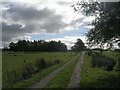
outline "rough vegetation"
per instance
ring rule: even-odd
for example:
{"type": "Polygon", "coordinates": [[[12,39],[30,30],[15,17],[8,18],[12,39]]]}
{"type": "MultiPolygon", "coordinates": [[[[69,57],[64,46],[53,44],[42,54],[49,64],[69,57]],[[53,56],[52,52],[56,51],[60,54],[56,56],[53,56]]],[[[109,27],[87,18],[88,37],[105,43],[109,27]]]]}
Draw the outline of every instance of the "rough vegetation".
{"type": "MultiPolygon", "coordinates": [[[[49,63],[48,65],[47,62],[42,58],[37,60],[33,63],[28,63],[23,65],[20,69],[16,69],[11,71],[6,71],[7,78],[8,80],[7,81],[12,84],[13,84],[22,80],[24,80],[30,77],[34,74],[39,72],[48,67],[50,67],[49,63]]],[[[52,65],[56,65],[56,63],[52,63],[54,64],[50,64],[52,65]]]]}
{"type": "MultiPolygon", "coordinates": [[[[119,56],[119,53],[107,51],[104,51],[102,55],[106,55],[104,56],[95,56],[94,61],[91,60],[93,60],[92,55],[90,56],[86,54],[84,58],[82,69],[81,77],[80,86],[83,88],[120,88],[120,72],[118,71],[117,70],[118,66],[117,68],[117,59],[119,58],[118,54],[119,56]],[[109,68],[105,68],[108,66],[110,65],[108,64],[112,64],[110,63],[115,61],[116,63],[112,69],[110,67],[110,71],[109,68]],[[97,67],[93,67],[93,63],[94,62],[96,66],[97,64],[97,67]],[[109,65],[105,65],[105,63],[107,64],[109,65]],[[104,57],[107,59],[102,58],[104,57]],[[101,67],[98,67],[99,66],[101,67]],[[107,69],[109,70],[106,70],[107,69]]],[[[99,53],[99,51],[95,51],[98,53],[99,53]]]]}
{"type": "Polygon", "coordinates": [[[101,53],[94,53],[96,54],[92,54],[92,59],[91,63],[92,61],[92,66],[95,67],[99,67],[105,69],[103,70],[108,70],[109,71],[113,70],[114,65],[115,67],[116,61],[115,60],[100,54],[101,53]]]}
{"type": "Polygon", "coordinates": [[[36,77],[34,81],[34,75],[37,75],[35,74],[40,73],[38,77],[40,78],[38,80],[45,75],[46,75],[52,71],[53,70],[62,65],[69,60],[74,57],[75,53],[70,53],[72,52],[68,53],[70,52],[65,53],[61,52],[63,53],[58,52],[60,53],[38,53],[34,54],[28,53],[16,53],[8,55],[10,54],[8,52],[4,52],[3,55],[3,88],[5,88],[10,87],[8,88],[15,86],[16,88],[17,83],[22,82],[22,84],[19,84],[19,86],[26,87],[26,85],[28,86],[32,81],[32,83],[36,81],[37,81],[36,77]],[[24,80],[26,83],[26,80],[28,80],[28,84],[24,85],[24,80]],[[14,56],[14,54],[15,54],[18,56],[14,56]],[[29,78],[33,78],[33,80],[32,80],[29,78]],[[46,70],[45,72],[43,71],[46,70]],[[49,69],[50,68],[52,69],[49,69]]]}

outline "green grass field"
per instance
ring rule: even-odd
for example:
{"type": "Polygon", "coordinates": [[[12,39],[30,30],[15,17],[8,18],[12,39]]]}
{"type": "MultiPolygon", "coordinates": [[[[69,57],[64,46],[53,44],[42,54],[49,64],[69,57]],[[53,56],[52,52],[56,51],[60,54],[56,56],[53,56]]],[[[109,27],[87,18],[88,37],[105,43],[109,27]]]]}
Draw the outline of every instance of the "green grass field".
{"type": "MultiPolygon", "coordinates": [[[[26,88],[35,83],[45,76],[49,74],[51,72],[64,64],[73,58],[77,54],[74,52],[40,52],[19,52],[15,53],[3,52],[2,57],[2,66],[3,72],[2,70],[3,80],[3,88],[26,88]],[[13,78],[12,84],[9,80],[6,72],[11,72],[11,74],[15,73],[14,74],[14,76],[16,75],[21,76],[22,74],[22,72],[20,72],[24,69],[26,70],[28,69],[28,71],[34,69],[36,72],[37,68],[35,65],[37,60],[39,64],[39,62],[43,57],[43,65],[45,62],[46,67],[45,67],[42,69],[38,72],[32,73],[31,76],[17,81],[15,82],[13,82],[15,77],[11,76],[11,80],[13,78]],[[13,73],[10,71],[15,71],[13,70],[20,71],[17,75],[16,72],[14,72],[13,73]],[[24,66],[28,66],[29,68],[23,68],[24,66]],[[51,64],[50,65],[50,66],[47,65],[51,64]],[[57,64],[56,62],[57,60],[57,64]],[[31,65],[32,63],[32,67],[31,65]],[[21,75],[18,75],[19,74],[21,75]]],[[[93,67],[92,63],[93,57],[91,54],[90,57],[87,53],[84,57],[82,68],[80,85],[81,87],[82,88],[120,88],[120,71],[117,71],[118,64],[117,63],[118,58],[120,58],[120,53],[116,52],[109,51],[105,51],[101,54],[108,57],[115,61],[116,63],[112,70],[108,71],[103,67],[93,67]]],[[[77,60],[79,57],[67,66],[55,76],[52,81],[51,80],[45,88],[66,88],[69,82],[75,65],[77,60]]],[[[94,51],[94,52],[98,52],[99,53],[98,51],[94,51]]],[[[95,55],[95,54],[96,53],[92,54],[95,55]]],[[[103,60],[102,60],[103,62],[105,61],[103,60]]],[[[109,63],[111,62],[106,62],[109,63]]],[[[97,55],[96,57],[98,57],[97,55]]],[[[104,58],[103,56],[102,58],[104,58]]],[[[98,64],[99,66],[99,63],[98,64]]]]}
{"type": "MultiPolygon", "coordinates": [[[[91,60],[92,62],[92,56],[85,55],[82,68],[81,78],[82,78],[80,82],[81,89],[82,88],[120,88],[120,71],[116,71],[116,68],[115,68],[111,71],[107,71],[101,68],[96,67],[92,67],[91,60]]],[[[106,51],[102,53],[104,54],[102,55],[105,55],[111,58],[113,58],[116,62],[117,60],[120,56],[119,57],[120,53],[114,52],[109,52],[111,51],[106,52],[106,51]]]]}
{"type": "Polygon", "coordinates": [[[43,52],[31,53],[33,52],[29,53],[31,52],[27,53],[21,52],[9,54],[8,52],[3,52],[2,59],[3,64],[2,65],[3,69],[2,67],[3,71],[2,70],[3,79],[3,88],[9,88],[11,87],[18,88],[22,87],[21,88],[29,87],[28,86],[34,83],[43,77],[48,74],[52,71],[59,67],[70,60],[72,58],[75,56],[75,53],[71,52],[53,52],[49,53],[47,52],[41,53],[43,52]],[[47,64],[51,63],[55,63],[55,60],[59,60],[59,64],[55,64],[47,68],[46,68],[39,72],[34,74],[30,77],[26,79],[10,84],[7,79],[8,79],[6,73],[7,71],[18,70],[25,65],[31,63],[34,65],[35,61],[38,61],[36,60],[40,59],[43,58],[46,62],[47,64]]]}

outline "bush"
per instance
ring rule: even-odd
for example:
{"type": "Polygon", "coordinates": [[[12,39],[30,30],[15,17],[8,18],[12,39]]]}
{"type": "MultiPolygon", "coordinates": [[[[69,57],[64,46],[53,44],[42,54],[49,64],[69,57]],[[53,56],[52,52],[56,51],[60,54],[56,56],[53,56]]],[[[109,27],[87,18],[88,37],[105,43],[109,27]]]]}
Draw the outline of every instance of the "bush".
{"type": "Polygon", "coordinates": [[[42,58],[37,60],[36,59],[35,66],[37,68],[37,72],[42,70],[43,69],[47,66],[46,61],[42,58]]]}
{"type": "Polygon", "coordinates": [[[115,60],[112,59],[108,57],[100,55],[99,56],[97,55],[92,55],[92,66],[95,67],[100,67],[108,71],[109,71],[113,70],[113,66],[114,67],[116,63],[115,60]]]}
{"type": "Polygon", "coordinates": [[[50,59],[47,63],[47,67],[53,66],[54,64],[50,59]]]}
{"type": "Polygon", "coordinates": [[[30,77],[34,74],[44,69],[44,68],[52,66],[56,64],[60,64],[60,60],[58,59],[53,62],[50,60],[46,63],[46,61],[42,58],[37,60],[33,63],[25,63],[26,61],[25,60],[23,61],[24,63],[22,67],[16,70],[8,71],[6,71],[6,74],[8,82],[12,85],[13,84],[14,84],[19,81],[26,79],[30,77]]]}
{"type": "Polygon", "coordinates": [[[13,84],[19,81],[27,78],[31,76],[33,76],[31,75],[35,73],[35,71],[34,67],[32,63],[29,63],[24,65],[18,70],[7,71],[6,73],[7,77],[9,83],[13,84]]]}
{"type": "Polygon", "coordinates": [[[120,72],[120,57],[118,60],[118,69],[120,72]]]}
{"type": "Polygon", "coordinates": [[[92,51],[90,50],[87,51],[88,56],[91,56],[92,55],[92,51]]]}
{"type": "Polygon", "coordinates": [[[22,80],[26,79],[30,77],[37,72],[45,68],[46,67],[46,63],[44,59],[43,58],[38,60],[34,63],[36,64],[30,63],[26,63],[18,70],[7,71],[6,74],[7,78],[9,83],[13,84],[21,80],[22,80]]]}
{"type": "Polygon", "coordinates": [[[8,71],[6,72],[7,78],[9,83],[13,84],[22,79],[22,78],[19,71],[15,70],[11,70],[13,71],[8,71]]]}
{"type": "Polygon", "coordinates": [[[35,73],[35,71],[34,67],[32,63],[30,63],[23,65],[23,66],[21,70],[22,70],[22,75],[24,79],[28,78],[29,77],[33,74],[35,73]]]}
{"type": "Polygon", "coordinates": [[[60,60],[58,59],[53,62],[56,64],[60,64],[60,60]]]}

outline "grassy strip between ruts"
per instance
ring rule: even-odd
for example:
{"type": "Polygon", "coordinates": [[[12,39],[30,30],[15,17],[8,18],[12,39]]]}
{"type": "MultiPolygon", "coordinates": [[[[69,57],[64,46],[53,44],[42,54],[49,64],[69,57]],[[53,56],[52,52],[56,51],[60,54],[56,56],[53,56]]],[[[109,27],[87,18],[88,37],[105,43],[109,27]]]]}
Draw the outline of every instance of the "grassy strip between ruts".
{"type": "Polygon", "coordinates": [[[70,81],[71,75],[72,77],[73,70],[75,66],[77,61],[80,57],[79,55],[75,60],[74,60],[61,71],[57,74],[59,75],[56,75],[54,79],[48,83],[46,87],[43,89],[50,88],[67,88],[68,85],[70,81]]]}
{"type": "Polygon", "coordinates": [[[12,88],[26,88],[35,83],[36,82],[37,82],[42,78],[50,73],[61,66],[66,63],[74,57],[73,55],[72,57],[65,62],[57,65],[55,65],[51,67],[45,69],[38,73],[33,75],[32,77],[27,79],[23,81],[17,82],[19,83],[14,84],[12,88]]]}
{"type": "Polygon", "coordinates": [[[119,78],[120,72],[114,71],[116,70],[108,71],[104,70],[100,68],[96,68],[92,67],[91,63],[92,57],[87,55],[85,55],[82,68],[81,79],[80,84],[81,88],[120,88],[120,84],[119,80],[120,82],[120,76],[119,78]]]}

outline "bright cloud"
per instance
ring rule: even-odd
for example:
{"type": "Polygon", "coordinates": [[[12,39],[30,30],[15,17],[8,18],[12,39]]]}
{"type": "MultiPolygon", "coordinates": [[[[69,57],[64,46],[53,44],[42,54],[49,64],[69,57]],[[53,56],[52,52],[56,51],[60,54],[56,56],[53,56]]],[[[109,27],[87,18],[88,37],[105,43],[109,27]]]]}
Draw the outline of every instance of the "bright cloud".
{"type": "Polygon", "coordinates": [[[77,42],[77,38],[78,40],[80,38],[85,44],[86,42],[86,37],[84,36],[64,36],[64,38],[58,38],[47,40],[45,41],[51,41],[51,40],[55,41],[59,41],[59,40],[66,44],[68,49],[71,50],[71,47],[75,45],[73,44],[77,42]]]}
{"type": "MultiPolygon", "coordinates": [[[[8,43],[13,41],[13,42],[18,40],[23,39],[27,36],[30,41],[30,37],[28,37],[29,35],[38,33],[51,34],[57,34],[65,31],[74,30],[81,26],[80,25],[89,23],[96,17],[87,17],[85,16],[81,13],[77,14],[79,13],[74,12],[73,8],[70,6],[72,5],[78,1],[78,0],[56,0],[46,0],[42,1],[38,0],[8,0],[5,1],[3,0],[2,7],[2,17],[0,22],[2,23],[2,30],[3,46],[8,45],[8,43]]],[[[68,39],[73,38],[68,36],[69,37],[65,36],[62,40],[62,38],[59,38],[68,45],[69,48],[72,45],[73,45],[74,41],[78,37],[74,38],[71,42],[72,43],[71,45],[68,39]]]]}
{"type": "Polygon", "coordinates": [[[94,26],[90,25],[86,26],[85,27],[85,28],[90,29],[94,28],[94,26]]]}

